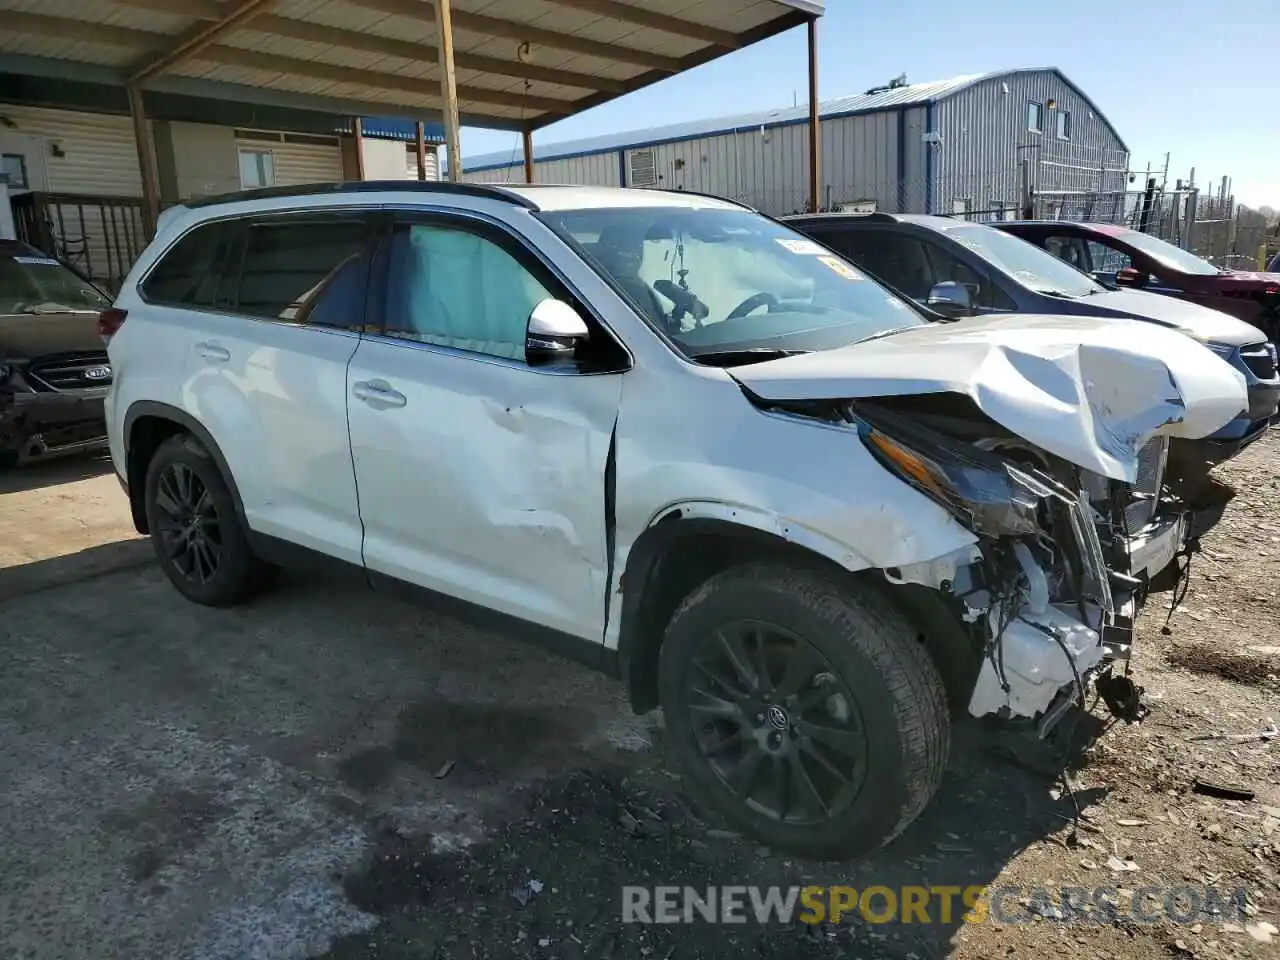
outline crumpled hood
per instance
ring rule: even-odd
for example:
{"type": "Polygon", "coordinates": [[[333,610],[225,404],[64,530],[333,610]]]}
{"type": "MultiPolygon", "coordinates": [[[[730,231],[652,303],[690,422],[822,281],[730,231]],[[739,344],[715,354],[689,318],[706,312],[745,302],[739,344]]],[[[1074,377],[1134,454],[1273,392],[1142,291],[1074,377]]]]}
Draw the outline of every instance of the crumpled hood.
{"type": "Polygon", "coordinates": [[[1101,307],[1125,316],[1148,320],[1176,328],[1200,341],[1241,346],[1263,342],[1267,338],[1259,329],[1227,313],[1182,299],[1146,291],[1122,289],[1094,295],[1077,302],[1086,307],[1101,307]]]}
{"type": "Polygon", "coordinates": [[[1128,482],[1136,481],[1138,450],[1155,435],[1198,438],[1212,434],[1240,414],[1247,406],[1244,377],[1202,345],[1172,329],[1131,320],[1050,316],[1001,316],[922,325],[858,344],[731,368],[730,373],[751,392],[767,400],[848,399],[945,393],[967,394],[986,415],[1025,440],[1094,472],[1128,482]]]}

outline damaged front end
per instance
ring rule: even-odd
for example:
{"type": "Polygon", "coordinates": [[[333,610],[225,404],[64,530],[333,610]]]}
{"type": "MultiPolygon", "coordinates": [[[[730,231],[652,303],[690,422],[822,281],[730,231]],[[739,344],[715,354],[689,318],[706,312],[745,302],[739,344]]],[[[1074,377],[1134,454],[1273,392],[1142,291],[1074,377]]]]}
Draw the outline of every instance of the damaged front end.
{"type": "Polygon", "coordinates": [[[981,659],[968,705],[971,715],[1031,718],[1042,737],[1085,695],[1086,686],[1096,679],[1100,696],[1125,720],[1141,719],[1138,691],[1126,678],[1134,618],[1153,577],[1173,562],[1186,541],[1186,511],[1163,487],[1167,440],[1156,436],[1141,449],[1135,483],[1108,478],[1051,455],[1004,431],[976,410],[965,417],[962,402],[922,404],[919,397],[842,403],[838,413],[884,467],[947,509],[979,539],[953,556],[884,571],[891,582],[923,584],[948,596],[973,639],[973,655],[981,659]],[[1124,675],[1113,675],[1115,663],[1125,663],[1124,675]]]}

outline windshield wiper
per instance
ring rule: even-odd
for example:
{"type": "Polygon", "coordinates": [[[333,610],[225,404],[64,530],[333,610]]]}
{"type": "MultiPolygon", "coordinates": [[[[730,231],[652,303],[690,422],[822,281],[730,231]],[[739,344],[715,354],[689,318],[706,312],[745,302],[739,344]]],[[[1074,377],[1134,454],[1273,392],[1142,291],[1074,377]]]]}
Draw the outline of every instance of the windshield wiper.
{"type": "Polygon", "coordinates": [[[692,359],[701,364],[724,367],[741,365],[803,354],[810,351],[765,347],[752,347],[735,349],[713,350],[691,354],[692,359]]]}

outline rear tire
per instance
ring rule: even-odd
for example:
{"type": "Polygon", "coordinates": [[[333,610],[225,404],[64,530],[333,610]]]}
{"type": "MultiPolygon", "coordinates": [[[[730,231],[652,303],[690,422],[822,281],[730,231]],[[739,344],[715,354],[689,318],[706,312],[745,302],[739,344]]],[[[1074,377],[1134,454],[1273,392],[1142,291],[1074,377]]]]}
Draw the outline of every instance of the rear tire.
{"type": "Polygon", "coordinates": [[[816,859],[842,858],[871,850],[894,839],[924,808],[941,782],[950,742],[948,700],[939,674],[912,626],[893,605],[839,573],[762,561],[734,568],[711,578],[684,601],[669,624],[660,655],[660,694],[672,753],[694,802],[744,834],[785,853],[816,859]]]}
{"type": "Polygon", "coordinates": [[[272,580],[273,568],[254,555],[228,485],[208,451],[190,434],[176,434],[162,442],[148,465],[145,483],[145,509],[152,542],[161,566],[173,585],[189,600],[206,606],[225,607],[245,603],[272,580]]]}

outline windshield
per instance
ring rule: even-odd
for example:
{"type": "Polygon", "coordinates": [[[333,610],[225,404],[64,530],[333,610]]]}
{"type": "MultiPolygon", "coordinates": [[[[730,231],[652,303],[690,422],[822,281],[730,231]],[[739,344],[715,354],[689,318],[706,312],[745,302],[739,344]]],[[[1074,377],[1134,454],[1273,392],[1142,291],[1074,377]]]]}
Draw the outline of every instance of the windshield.
{"type": "Polygon", "coordinates": [[[682,207],[633,207],[547,212],[540,216],[570,242],[611,284],[628,298],[647,321],[667,335],[686,356],[709,363],[740,363],[784,353],[829,349],[925,322],[916,311],[831,251],[781,225],[749,211],[682,207]]]}
{"type": "Polygon", "coordinates": [[[98,312],[109,306],[108,298],[86,281],[57,261],[37,253],[25,254],[12,254],[0,253],[0,315],[53,313],[75,311],[87,311],[98,312]]]}
{"type": "Polygon", "coordinates": [[[1031,243],[996,229],[979,224],[967,224],[947,229],[946,235],[965,246],[1024,286],[1037,292],[1070,298],[1077,298],[1106,291],[1103,287],[1086,274],[1031,243]]]}
{"type": "Polygon", "coordinates": [[[1164,240],[1138,231],[1125,230],[1113,234],[1118,239],[1169,268],[1183,273],[1197,275],[1216,275],[1221,272],[1217,267],[1205,260],[1164,240]]]}

